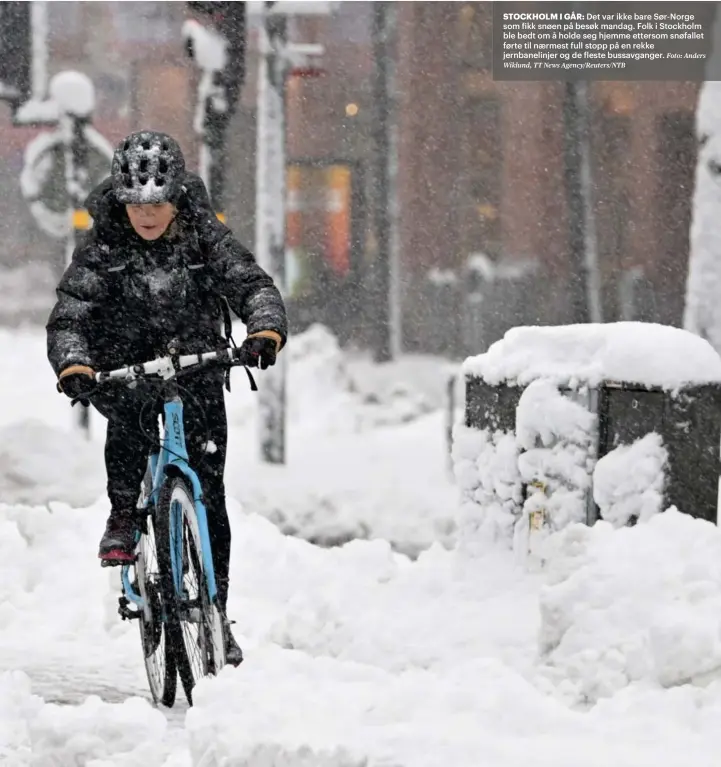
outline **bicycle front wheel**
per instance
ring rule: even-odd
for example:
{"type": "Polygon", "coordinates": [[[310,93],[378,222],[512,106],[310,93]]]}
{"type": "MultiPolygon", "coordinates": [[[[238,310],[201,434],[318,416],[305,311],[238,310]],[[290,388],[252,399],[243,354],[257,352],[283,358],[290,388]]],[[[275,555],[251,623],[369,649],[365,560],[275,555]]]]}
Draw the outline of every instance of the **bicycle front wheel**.
{"type": "Polygon", "coordinates": [[[171,708],[175,702],[177,674],[175,658],[170,648],[170,641],[166,624],[163,619],[162,588],[153,518],[150,514],[146,519],[140,540],[135,568],[138,589],[145,605],[140,610],[139,624],[146,671],[153,701],[171,708]]]}
{"type": "Polygon", "coordinates": [[[201,534],[192,493],[186,480],[180,477],[168,477],[162,487],[156,508],[155,531],[158,557],[160,568],[163,600],[166,613],[166,627],[179,674],[188,703],[192,706],[192,691],[198,680],[204,676],[217,674],[225,663],[225,653],[222,618],[216,602],[211,603],[208,591],[208,578],[202,557],[201,534]]]}

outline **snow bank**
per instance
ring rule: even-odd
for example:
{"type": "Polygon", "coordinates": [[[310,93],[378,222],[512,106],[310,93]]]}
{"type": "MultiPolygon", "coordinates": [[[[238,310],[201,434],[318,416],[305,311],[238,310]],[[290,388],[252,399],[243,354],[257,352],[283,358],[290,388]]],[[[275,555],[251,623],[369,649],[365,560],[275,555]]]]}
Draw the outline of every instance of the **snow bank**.
{"type": "Polygon", "coordinates": [[[457,664],[441,675],[418,668],[396,676],[368,666],[306,656],[300,653],[268,648],[250,654],[248,666],[241,675],[224,669],[219,679],[203,683],[196,689],[196,704],[186,719],[192,763],[212,767],[228,764],[341,767],[437,767],[441,764],[457,767],[513,767],[531,763],[535,767],[577,767],[580,761],[589,767],[637,767],[641,765],[713,767],[718,761],[716,718],[719,712],[719,689],[709,693],[687,690],[675,697],[654,695],[652,691],[611,701],[588,714],[572,711],[530,686],[520,675],[492,658],[478,658],[457,664]]]}
{"type": "Polygon", "coordinates": [[[684,330],[650,323],[620,322],[616,323],[541,327],[517,327],[510,330],[484,354],[466,359],[463,367],[464,373],[477,376],[492,384],[507,382],[525,385],[541,377],[574,388],[581,384],[595,385],[604,380],[617,380],[674,390],[688,383],[721,382],[721,358],[707,341],[684,330]]]}
{"type": "Polygon", "coordinates": [[[436,545],[414,561],[393,553],[387,543],[359,541],[328,551],[282,535],[271,523],[230,504],[234,537],[229,611],[247,659],[243,666],[201,683],[185,721],[164,717],[136,696],[148,697],[136,627],[119,621],[109,580],[118,574],[100,571],[94,552],[102,522],[102,509],[0,507],[0,665],[24,671],[33,681],[32,692],[23,673],[0,676],[0,761],[10,767],[84,765],[88,767],[221,767],[226,764],[431,767],[438,765],[516,767],[533,754],[533,767],[577,767],[580,753],[589,767],[656,765],[660,767],[716,767],[718,718],[721,711],[721,680],[713,679],[721,664],[721,530],[672,511],[632,528],[571,526],[548,539],[557,550],[544,574],[527,575],[506,551],[490,549],[472,560],[436,545]],[[47,704],[38,695],[54,696],[77,706],[47,704]],[[708,686],[665,690],[688,679],[708,686]],[[588,713],[570,706],[599,701],[588,713]],[[101,693],[125,702],[119,705],[98,700],[101,693]]]}
{"type": "Polygon", "coordinates": [[[319,549],[299,539],[283,537],[275,527],[256,516],[241,515],[231,510],[234,539],[231,567],[230,613],[239,617],[237,627],[250,649],[272,642],[286,649],[299,650],[316,657],[324,656],[376,666],[397,673],[414,667],[441,670],[449,665],[492,652],[493,646],[503,646],[502,657],[511,664],[531,663],[533,639],[537,626],[537,614],[523,574],[505,552],[490,552],[483,560],[481,579],[476,566],[469,578],[457,556],[436,544],[413,561],[392,552],[386,541],[355,541],[335,549],[319,549]],[[508,604],[525,604],[523,616],[508,610],[508,604]],[[489,620],[479,619],[479,609],[489,620]]]}
{"type": "Polygon", "coordinates": [[[616,526],[623,526],[632,520],[645,521],[662,510],[667,452],[659,435],[651,432],[631,445],[620,445],[600,459],[595,466],[593,476],[593,494],[602,518],[616,526]]]}
{"type": "Polygon", "coordinates": [[[20,504],[43,504],[59,499],[74,506],[88,506],[96,501],[105,492],[103,454],[96,444],[91,443],[79,430],[60,430],[35,419],[25,421],[0,428],[0,498],[20,504]]]}
{"type": "Polygon", "coordinates": [[[0,674],[0,762],[8,767],[40,765],[44,767],[63,767],[74,764],[96,767],[143,767],[150,764],[162,764],[168,754],[168,748],[163,741],[167,723],[165,717],[146,701],[136,697],[119,704],[104,703],[97,696],[91,696],[81,705],[72,707],[45,703],[40,697],[32,694],[30,680],[24,672],[14,671],[0,674]]]}
{"type": "Polygon", "coordinates": [[[197,688],[195,706],[188,714],[187,725],[193,762],[219,766],[226,763],[250,764],[317,765],[327,767],[360,767],[383,764],[413,767],[436,767],[440,763],[463,767],[476,767],[480,764],[506,765],[523,763],[528,747],[526,738],[513,737],[530,730],[537,735],[557,717],[571,730],[572,714],[557,711],[518,676],[493,660],[468,661],[442,676],[418,669],[396,676],[369,666],[306,656],[300,653],[268,648],[251,654],[245,675],[222,673],[219,679],[197,688]],[[283,690],[283,702],[269,703],[277,690],[283,690]]]}
{"type": "Polygon", "coordinates": [[[32,321],[43,324],[47,319],[54,303],[54,293],[55,279],[50,263],[29,262],[21,266],[9,267],[0,266],[0,325],[16,326],[32,321]]]}
{"type": "MultiPolygon", "coordinates": [[[[289,417],[295,421],[303,419],[319,433],[359,432],[410,422],[435,410],[424,395],[409,384],[408,377],[387,375],[382,376],[383,366],[350,365],[347,356],[330,330],[317,323],[302,333],[294,337],[288,347],[290,373],[293,377],[292,396],[289,401],[289,417]],[[310,413],[314,414],[312,420],[307,417],[310,413]]],[[[441,363],[436,360],[436,377],[441,378],[441,363]]]]}
{"type": "MultiPolygon", "coordinates": [[[[243,370],[234,372],[232,393],[226,396],[229,426],[229,443],[226,476],[227,496],[240,500],[246,509],[271,519],[285,532],[329,545],[355,538],[382,538],[412,555],[438,541],[451,546],[455,536],[456,487],[448,474],[443,412],[437,407],[444,382],[443,363],[436,359],[403,359],[380,367],[354,357],[350,363],[333,334],[319,324],[293,338],[286,352],[290,354],[288,389],[288,465],[275,467],[259,461],[256,415],[257,397],[249,391],[243,370]],[[423,475],[425,482],[406,481],[414,475],[423,475]]],[[[0,330],[0,353],[7,364],[0,370],[0,389],[14,405],[0,411],[0,501],[39,504],[56,500],[87,507],[106,494],[103,455],[105,420],[91,412],[92,440],[86,441],[73,423],[76,412],[55,389],[55,378],[47,361],[43,330],[0,330]],[[27,371],[20,379],[17,370],[27,371]]],[[[263,371],[256,372],[259,387],[263,385],[263,371]]],[[[243,339],[242,327],[237,328],[236,341],[243,339]]]]}
{"type": "Polygon", "coordinates": [[[721,531],[715,526],[671,509],[650,519],[647,524],[615,530],[604,521],[591,528],[576,524],[555,537],[555,554],[549,561],[549,586],[541,592],[540,603],[542,624],[540,642],[545,674],[569,702],[594,702],[613,695],[635,682],[666,687],[707,680],[709,676],[721,675],[721,531]]]}

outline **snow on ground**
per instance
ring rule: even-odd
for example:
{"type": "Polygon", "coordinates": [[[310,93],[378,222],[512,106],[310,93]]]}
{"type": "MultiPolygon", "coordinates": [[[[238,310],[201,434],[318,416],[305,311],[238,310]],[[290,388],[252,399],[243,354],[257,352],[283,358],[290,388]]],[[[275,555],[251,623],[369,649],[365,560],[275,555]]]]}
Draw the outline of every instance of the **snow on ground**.
{"type": "Polygon", "coordinates": [[[232,504],[235,543],[232,566],[231,612],[246,650],[246,663],[200,685],[192,712],[181,705],[167,718],[146,703],[137,628],[114,617],[112,575],[97,569],[90,509],[1,507],[0,605],[4,629],[0,655],[0,753],[7,764],[188,767],[293,765],[433,767],[437,765],[515,767],[521,763],[552,767],[587,765],[713,765],[717,760],[721,684],[714,675],[721,665],[721,533],[713,526],[672,511],[630,528],[572,526],[556,536],[557,556],[544,574],[527,574],[506,551],[489,548],[472,556],[434,546],[413,562],[380,541],[357,541],[337,549],[320,549],[298,538],[285,537],[267,521],[232,504]],[[65,691],[70,707],[55,703],[65,691]]]}
{"type": "MultiPolygon", "coordinates": [[[[27,491],[31,482],[3,479],[0,530],[0,762],[11,767],[133,767],[221,767],[240,763],[249,767],[479,767],[560,767],[715,766],[718,761],[718,722],[721,711],[721,530],[671,509],[629,528],[572,524],[547,538],[547,566],[529,573],[506,546],[470,526],[463,531],[467,544],[450,550],[438,542],[411,560],[382,540],[357,540],[336,548],[320,548],[300,538],[287,536],[266,518],[231,500],[233,546],[229,611],[247,658],[243,666],[200,683],[192,711],[180,703],[169,713],[149,706],[137,628],[117,617],[117,574],[97,567],[96,544],[106,507],[97,489],[100,464],[91,478],[69,477],[88,501],[71,505],[27,491]]],[[[388,426],[389,409],[347,389],[343,361],[317,332],[305,341],[317,347],[306,368],[296,365],[302,390],[291,413],[291,452],[300,468],[259,468],[250,450],[233,452],[233,466],[248,467],[250,482],[274,480],[289,498],[313,491],[333,499],[339,520],[364,511],[376,531],[396,530],[399,541],[414,540],[409,530],[429,524],[423,510],[434,508],[438,519],[463,517],[444,472],[442,432],[434,412],[388,426]],[[403,516],[417,497],[427,501],[412,520],[403,516]],[[322,459],[328,463],[311,479],[302,475],[322,459]],[[430,434],[437,442],[437,463],[431,468],[430,434]]],[[[16,395],[16,407],[2,411],[0,427],[18,450],[7,447],[0,472],[14,459],[15,475],[34,476],[15,456],[36,445],[39,468],[61,445],[27,426],[29,402],[34,420],[67,437],[66,450],[55,458],[70,473],[98,451],[99,440],[82,443],[67,428],[68,413],[48,391],[52,379],[30,355],[43,349],[36,333],[5,338],[7,364],[0,373],[2,392],[16,395]],[[39,377],[16,375],[32,367],[39,377]]],[[[492,491],[511,502],[519,479],[506,465],[515,452],[458,428],[465,506],[492,491]],[[474,459],[482,445],[492,445],[490,457],[508,470],[494,485],[491,467],[474,459]]],[[[250,393],[237,392],[230,419],[234,435],[247,433],[252,425],[250,393]]],[[[62,471],[50,475],[54,494],[62,489],[62,471]]],[[[429,542],[431,525],[415,540],[429,542]]]]}
{"type": "MultiPolygon", "coordinates": [[[[233,371],[232,393],[226,397],[230,431],[226,483],[229,496],[241,500],[247,509],[269,518],[284,531],[326,544],[361,537],[386,539],[407,553],[416,553],[438,539],[449,545],[453,540],[455,490],[447,466],[443,411],[439,409],[445,371],[443,363],[434,358],[415,358],[380,367],[372,378],[367,372],[373,367],[360,356],[349,365],[330,332],[319,326],[294,339],[290,352],[288,466],[270,466],[259,461],[254,397],[242,371],[233,371]],[[410,478],[417,472],[424,477],[423,483],[410,478]]],[[[37,330],[0,331],[0,351],[7,363],[0,372],[0,391],[16,392],[0,414],[0,499],[8,503],[45,503],[52,500],[87,506],[104,496],[105,482],[102,450],[105,420],[92,412],[93,440],[88,443],[73,425],[75,411],[54,389],[54,376],[46,360],[44,334],[37,330]]],[[[262,371],[256,372],[257,382],[262,387],[262,371]]]]}

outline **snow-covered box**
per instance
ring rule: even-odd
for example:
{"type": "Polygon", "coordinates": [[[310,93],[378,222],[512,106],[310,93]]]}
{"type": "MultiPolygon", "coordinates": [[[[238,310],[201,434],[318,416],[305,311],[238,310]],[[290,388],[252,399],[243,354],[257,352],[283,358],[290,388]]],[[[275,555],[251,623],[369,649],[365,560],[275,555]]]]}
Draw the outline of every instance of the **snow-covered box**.
{"type": "Polygon", "coordinates": [[[455,428],[453,450],[455,472],[463,493],[461,540],[467,545],[487,538],[511,540],[519,553],[526,553],[549,532],[573,522],[593,523],[600,517],[618,525],[633,524],[669,507],[716,522],[721,438],[721,358],[706,340],[684,330],[650,323],[620,323],[514,328],[484,354],[466,359],[462,368],[466,381],[465,424],[455,428]]]}

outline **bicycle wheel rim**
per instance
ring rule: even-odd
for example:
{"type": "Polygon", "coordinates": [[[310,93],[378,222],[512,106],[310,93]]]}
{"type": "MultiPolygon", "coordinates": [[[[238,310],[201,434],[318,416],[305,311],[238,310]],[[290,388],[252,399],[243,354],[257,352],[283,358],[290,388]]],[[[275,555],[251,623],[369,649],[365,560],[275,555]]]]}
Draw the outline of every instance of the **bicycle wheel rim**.
{"type": "Polygon", "coordinates": [[[152,517],[146,519],[146,530],[141,536],[137,561],[135,566],[139,592],[144,602],[144,608],[140,610],[139,626],[145,667],[150,689],[154,702],[170,707],[174,704],[176,692],[177,672],[174,656],[171,651],[165,622],[163,616],[162,585],[160,581],[160,565],[157,554],[157,545],[152,517]]]}
{"type": "Polygon", "coordinates": [[[191,494],[185,481],[179,478],[171,478],[164,486],[158,506],[158,524],[167,525],[167,571],[164,578],[164,599],[167,606],[168,629],[171,633],[172,647],[178,670],[188,702],[192,706],[192,691],[199,678],[219,672],[225,662],[225,656],[221,616],[215,604],[211,604],[208,597],[205,573],[202,563],[199,527],[191,494]],[[186,578],[186,571],[192,566],[195,580],[186,578]],[[178,587],[188,592],[188,599],[178,594],[178,587]]]}

